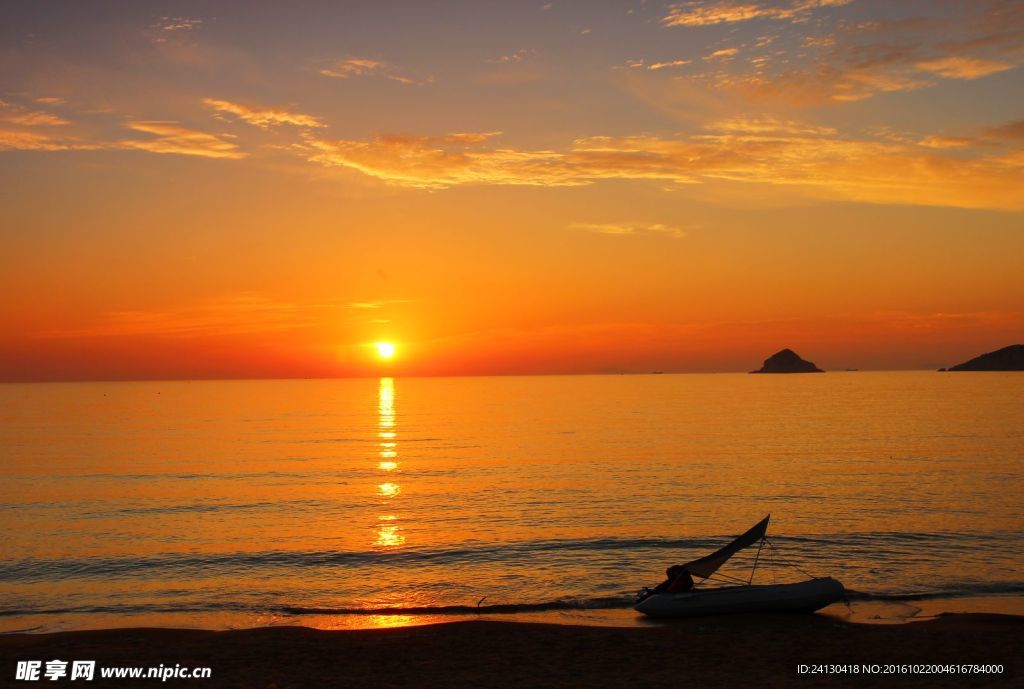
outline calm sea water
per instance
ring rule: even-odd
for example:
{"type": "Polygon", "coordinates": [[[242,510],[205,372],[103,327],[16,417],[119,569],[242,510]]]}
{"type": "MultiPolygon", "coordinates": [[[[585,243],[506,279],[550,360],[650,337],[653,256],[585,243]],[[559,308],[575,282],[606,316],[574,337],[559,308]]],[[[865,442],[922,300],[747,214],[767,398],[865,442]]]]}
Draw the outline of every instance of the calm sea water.
{"type": "MultiPolygon", "coordinates": [[[[658,582],[666,566],[707,553],[770,513],[775,554],[765,550],[755,582],[802,578],[792,567],[841,579],[859,600],[913,601],[994,596],[1011,607],[1024,599],[1024,375],[1008,373],[861,372],[789,376],[752,376],[744,374],[0,385],[0,629],[54,629],[137,624],[232,626],[299,622],[321,626],[397,624],[477,606],[483,611],[627,609],[635,589],[658,582]]],[[[752,552],[730,561],[726,571],[746,578],[752,552]]]]}

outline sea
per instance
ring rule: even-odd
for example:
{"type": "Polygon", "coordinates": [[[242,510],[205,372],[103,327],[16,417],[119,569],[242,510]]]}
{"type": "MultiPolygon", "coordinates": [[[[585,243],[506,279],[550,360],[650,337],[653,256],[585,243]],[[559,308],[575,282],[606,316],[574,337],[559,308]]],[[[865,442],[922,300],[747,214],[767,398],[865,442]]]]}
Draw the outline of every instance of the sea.
{"type": "Polygon", "coordinates": [[[720,570],[727,581],[779,582],[831,575],[845,584],[849,599],[824,611],[862,621],[901,621],[952,610],[1024,613],[1024,373],[861,372],[802,375],[713,374],[0,384],[0,631],[38,632],[124,626],[231,628],[297,624],[323,628],[398,626],[470,617],[628,625],[647,624],[631,607],[636,590],[662,581],[666,567],[711,553],[770,513],[767,543],[744,550],[720,570]]]}

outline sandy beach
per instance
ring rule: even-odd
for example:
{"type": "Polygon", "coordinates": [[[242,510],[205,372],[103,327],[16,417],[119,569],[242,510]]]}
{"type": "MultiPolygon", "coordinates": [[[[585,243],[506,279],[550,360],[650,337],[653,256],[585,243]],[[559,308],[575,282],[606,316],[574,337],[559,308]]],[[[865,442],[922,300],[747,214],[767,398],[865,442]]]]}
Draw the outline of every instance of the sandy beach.
{"type": "MultiPolygon", "coordinates": [[[[97,660],[97,668],[113,666],[207,666],[213,669],[211,679],[170,679],[165,684],[209,687],[275,689],[310,687],[677,687],[698,683],[703,687],[882,686],[961,687],[1019,686],[1019,659],[1024,635],[1024,617],[983,614],[955,614],[903,625],[859,625],[822,616],[739,616],[690,620],[647,629],[478,621],[375,630],[323,631],[300,627],[281,627],[228,631],[161,629],[125,629],[0,636],[0,656],[6,685],[14,676],[18,660],[97,660]],[[955,664],[1003,664],[1003,674],[831,674],[798,673],[798,665],[955,664]]],[[[104,680],[98,675],[88,686],[157,686],[160,679],[104,680]]]]}

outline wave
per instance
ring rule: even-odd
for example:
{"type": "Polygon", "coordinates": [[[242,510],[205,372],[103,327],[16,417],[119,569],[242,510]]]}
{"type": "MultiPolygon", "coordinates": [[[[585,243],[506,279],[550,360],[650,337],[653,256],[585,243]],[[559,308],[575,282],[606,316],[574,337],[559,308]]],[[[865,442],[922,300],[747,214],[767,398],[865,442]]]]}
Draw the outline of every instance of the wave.
{"type": "Polygon", "coordinates": [[[870,592],[847,589],[846,594],[848,600],[881,601],[902,602],[994,596],[1024,594],[1024,582],[971,582],[958,587],[941,587],[931,590],[921,590],[902,592],[870,592]]]}
{"type": "MultiPolygon", "coordinates": [[[[427,549],[402,548],[360,551],[243,551],[231,553],[161,553],[143,556],[0,560],[0,582],[38,583],[72,579],[146,578],[158,571],[183,575],[223,575],[255,572],[273,573],[283,570],[305,570],[343,566],[347,568],[382,567],[423,568],[458,565],[483,565],[530,566],[539,561],[558,566],[585,566],[588,558],[620,556],[627,564],[653,562],[659,567],[684,559],[689,554],[702,554],[720,547],[730,536],[687,538],[610,538],[529,540],[501,544],[472,542],[455,547],[427,549]]],[[[829,535],[781,536],[770,538],[787,560],[809,568],[831,568],[842,560],[844,553],[855,553],[862,558],[898,566],[901,560],[911,555],[951,553],[998,553],[1015,552],[1024,536],[1018,532],[992,533],[919,533],[877,532],[829,535]]]]}
{"type": "MultiPolygon", "coordinates": [[[[475,604],[446,604],[411,606],[347,605],[336,607],[321,607],[292,604],[284,605],[272,605],[235,602],[190,602],[177,605],[153,604],[86,605],[48,608],[44,607],[25,607],[0,609],[0,617],[36,615],[97,614],[213,613],[238,612],[295,616],[339,615],[348,616],[368,616],[391,615],[424,616],[505,615],[565,611],[622,610],[631,608],[635,602],[632,595],[568,598],[531,602],[513,602],[485,604],[486,596],[475,604]]],[[[1024,593],[1024,582],[989,582],[971,584],[958,588],[942,588],[930,591],[896,592],[875,592],[847,590],[846,599],[851,602],[862,601],[905,602],[1017,595],[1024,593]]]]}

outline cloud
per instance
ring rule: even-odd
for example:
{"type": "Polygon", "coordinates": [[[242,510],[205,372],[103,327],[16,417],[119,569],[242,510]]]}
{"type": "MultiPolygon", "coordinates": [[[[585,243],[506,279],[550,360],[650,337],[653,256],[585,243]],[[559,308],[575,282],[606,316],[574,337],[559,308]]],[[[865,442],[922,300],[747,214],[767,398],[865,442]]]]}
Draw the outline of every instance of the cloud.
{"type": "Polygon", "coordinates": [[[523,61],[533,55],[535,51],[528,49],[521,49],[510,54],[498,56],[498,57],[488,60],[488,62],[499,64],[518,63],[523,61]]]}
{"type": "Polygon", "coordinates": [[[353,302],[346,305],[344,308],[356,310],[374,310],[383,308],[387,306],[401,304],[411,303],[412,300],[406,299],[386,299],[384,300],[377,300],[353,302]]]}
{"type": "Polygon", "coordinates": [[[692,60],[686,60],[678,59],[669,61],[657,62],[647,65],[647,69],[650,70],[655,71],[668,68],[681,67],[692,63],[692,60]]]}
{"type": "Polygon", "coordinates": [[[562,156],[553,152],[485,148],[481,145],[498,136],[499,132],[455,133],[442,136],[380,135],[367,140],[325,140],[308,137],[306,145],[308,160],[324,165],[346,167],[397,185],[424,188],[442,188],[469,183],[508,184],[572,184],[571,173],[561,163],[562,156]]]}
{"type": "Polygon", "coordinates": [[[985,129],[985,135],[999,140],[1024,141],[1024,120],[1020,120],[1002,125],[985,129]]]}
{"type": "Polygon", "coordinates": [[[207,106],[217,111],[233,114],[248,123],[263,128],[279,125],[289,125],[303,127],[322,127],[326,126],[316,117],[298,113],[292,113],[282,109],[254,107],[206,97],[202,102],[207,106]]]}
{"type": "Polygon", "coordinates": [[[355,77],[368,77],[372,76],[386,78],[407,85],[413,85],[419,83],[428,83],[432,80],[428,78],[420,82],[412,78],[398,73],[396,67],[385,62],[368,58],[350,58],[345,60],[335,62],[330,66],[321,69],[319,73],[330,78],[347,79],[355,77]]]}
{"type": "Polygon", "coordinates": [[[736,48],[728,48],[717,50],[701,58],[706,61],[715,60],[721,60],[735,56],[740,50],[736,48]]]}
{"type": "Polygon", "coordinates": [[[834,128],[817,126],[790,120],[782,120],[772,117],[744,117],[740,116],[717,121],[706,126],[708,130],[726,133],[756,134],[765,135],[771,134],[794,135],[834,135],[838,132],[834,128]]]}
{"type": "Polygon", "coordinates": [[[663,235],[675,238],[681,238],[685,236],[685,231],[681,228],[660,223],[638,223],[634,222],[612,223],[599,223],[578,222],[570,224],[570,228],[600,234],[625,236],[630,235],[663,235]]]}
{"type": "Polygon", "coordinates": [[[289,330],[311,326],[319,322],[316,313],[331,305],[304,305],[269,300],[257,294],[245,293],[206,300],[197,304],[169,310],[129,311],[110,312],[102,316],[99,322],[79,328],[54,330],[37,333],[36,337],[42,339],[149,336],[171,338],[183,338],[234,335],[289,330]]]}
{"type": "Polygon", "coordinates": [[[917,142],[922,146],[932,148],[943,149],[964,148],[974,144],[975,140],[964,137],[952,137],[931,135],[917,142]]]}
{"type": "Polygon", "coordinates": [[[65,126],[71,123],[67,120],[48,112],[33,110],[14,104],[0,100],[0,120],[16,125],[29,127],[42,126],[65,126]]]}
{"type": "Polygon", "coordinates": [[[164,16],[159,19],[159,21],[152,25],[152,28],[167,32],[182,31],[189,31],[199,27],[203,22],[201,18],[175,17],[164,16]]]}
{"type": "MultiPolygon", "coordinates": [[[[788,19],[791,23],[753,41],[721,48],[702,58],[709,68],[690,70],[685,80],[672,76],[678,94],[702,88],[712,92],[716,98],[728,97],[749,103],[776,103],[788,106],[816,106],[825,103],[859,102],[881,94],[908,92],[935,86],[945,80],[973,80],[1004,72],[1024,63],[1024,13],[1019,4],[980,1],[973,3],[950,3],[943,11],[898,19],[855,22],[825,15],[808,22],[817,2],[705,2],[676,5],[669,16],[678,25],[719,24],[757,18],[788,19]],[[727,70],[720,67],[734,57],[727,70]]],[[[633,61],[630,66],[641,66],[643,61],[633,61]]]]}
{"type": "Polygon", "coordinates": [[[385,68],[386,64],[379,61],[363,58],[353,58],[343,61],[337,62],[331,67],[321,69],[320,73],[326,76],[345,79],[355,76],[361,76],[377,72],[385,68]]]}
{"type": "Polygon", "coordinates": [[[680,184],[754,183],[793,188],[813,197],[881,203],[1012,209],[1024,209],[1024,188],[1018,181],[1024,174],[1024,149],[1003,145],[947,150],[910,142],[845,137],[828,128],[766,118],[735,118],[721,122],[704,132],[688,136],[595,136],[577,139],[561,150],[524,150],[494,146],[495,133],[424,136],[379,136],[363,140],[321,140],[308,137],[303,151],[309,160],[323,165],[344,167],[395,185],[431,189],[470,184],[548,186],[583,186],[603,180],[647,180],[680,184]]]}
{"type": "Polygon", "coordinates": [[[964,79],[971,80],[1010,69],[1012,65],[1002,62],[977,58],[956,56],[940,58],[918,62],[916,66],[921,70],[949,79],[964,79]]]}
{"type": "Polygon", "coordinates": [[[695,27],[748,21],[758,19],[784,20],[796,22],[804,21],[807,15],[820,8],[841,6],[847,4],[853,0],[828,0],[748,1],[718,0],[702,1],[698,0],[669,6],[669,13],[660,20],[663,25],[671,27],[695,27]]]}
{"type": "Polygon", "coordinates": [[[216,135],[185,128],[174,122],[154,121],[129,122],[128,127],[136,131],[154,135],[155,139],[121,141],[116,144],[117,148],[142,150],[154,153],[187,155],[214,158],[243,158],[246,154],[238,150],[237,144],[225,140],[216,135]]]}
{"type": "Polygon", "coordinates": [[[73,137],[56,137],[48,133],[10,130],[0,130],[0,151],[9,150],[40,151],[92,150],[101,147],[98,145],[85,143],[73,137]]]}

